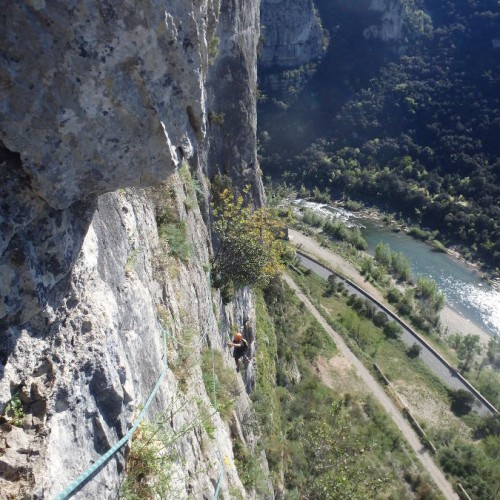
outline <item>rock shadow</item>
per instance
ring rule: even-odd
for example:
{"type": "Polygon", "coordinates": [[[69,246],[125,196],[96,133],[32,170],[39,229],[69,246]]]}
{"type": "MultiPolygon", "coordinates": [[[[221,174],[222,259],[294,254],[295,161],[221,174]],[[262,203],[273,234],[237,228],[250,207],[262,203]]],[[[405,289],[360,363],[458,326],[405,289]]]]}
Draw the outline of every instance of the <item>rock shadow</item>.
{"type": "MultiPolygon", "coordinates": [[[[0,141],[0,197],[2,201],[0,205],[0,380],[3,376],[3,367],[15,346],[21,327],[40,313],[48,320],[54,307],[48,303],[66,287],[64,281],[71,270],[79,254],[95,210],[97,196],[92,196],[85,200],[76,202],[66,209],[57,209],[52,207],[39,196],[31,183],[31,178],[23,169],[20,154],[10,151],[0,141]]],[[[40,326],[40,321],[35,322],[40,326]]]]}

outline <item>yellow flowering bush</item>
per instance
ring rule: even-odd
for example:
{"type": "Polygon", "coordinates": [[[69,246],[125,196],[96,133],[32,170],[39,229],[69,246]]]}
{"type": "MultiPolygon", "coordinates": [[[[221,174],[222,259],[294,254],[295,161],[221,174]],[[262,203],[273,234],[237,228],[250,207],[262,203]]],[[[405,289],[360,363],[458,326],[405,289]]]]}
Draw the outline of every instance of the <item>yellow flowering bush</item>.
{"type": "Polygon", "coordinates": [[[282,272],[283,266],[281,259],[287,251],[285,243],[281,238],[285,235],[283,226],[266,207],[255,209],[249,206],[244,206],[244,200],[242,195],[235,195],[230,187],[223,187],[221,191],[217,193],[216,202],[212,204],[214,218],[213,229],[216,239],[216,249],[212,261],[212,277],[214,286],[221,289],[226,297],[234,290],[246,286],[266,286],[272,278],[282,272]]]}

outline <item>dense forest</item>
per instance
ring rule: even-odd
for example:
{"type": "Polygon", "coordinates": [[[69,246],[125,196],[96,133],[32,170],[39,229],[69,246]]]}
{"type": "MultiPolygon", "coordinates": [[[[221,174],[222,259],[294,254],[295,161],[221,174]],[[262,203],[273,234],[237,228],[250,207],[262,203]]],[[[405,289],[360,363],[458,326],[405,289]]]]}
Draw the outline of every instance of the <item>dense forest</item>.
{"type": "Polygon", "coordinates": [[[264,88],[259,117],[261,163],[265,173],[307,189],[320,188],[336,198],[350,198],[376,205],[416,224],[439,231],[444,243],[457,245],[467,257],[474,257],[500,272],[500,3],[496,0],[402,0],[402,35],[397,40],[383,41],[367,36],[366,28],[380,21],[380,13],[368,9],[361,1],[317,0],[317,4],[324,26],[330,32],[330,45],[327,53],[303,91],[298,94],[293,86],[279,96],[264,88]]]}

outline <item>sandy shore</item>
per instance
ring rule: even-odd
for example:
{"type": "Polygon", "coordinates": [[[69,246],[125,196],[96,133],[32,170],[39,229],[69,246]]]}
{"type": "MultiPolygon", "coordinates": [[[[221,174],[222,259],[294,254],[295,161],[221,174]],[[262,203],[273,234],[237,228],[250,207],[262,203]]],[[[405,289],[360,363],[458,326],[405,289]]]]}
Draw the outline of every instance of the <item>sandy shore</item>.
{"type": "Polygon", "coordinates": [[[491,336],[477,325],[465,318],[452,308],[446,305],[441,312],[440,317],[443,327],[448,329],[448,333],[452,334],[455,333],[462,335],[472,334],[479,335],[484,346],[486,346],[491,338],[491,336]]]}
{"type": "MultiPolygon", "coordinates": [[[[321,246],[313,239],[293,229],[289,229],[289,237],[291,242],[313,256],[328,263],[333,269],[339,271],[365,290],[382,303],[387,303],[381,291],[365,280],[355,266],[339,255],[321,246]]],[[[440,318],[444,329],[450,334],[457,333],[461,335],[474,334],[479,335],[484,346],[486,346],[491,338],[489,334],[478,326],[466,319],[449,306],[445,306],[441,312],[440,318]]]]}

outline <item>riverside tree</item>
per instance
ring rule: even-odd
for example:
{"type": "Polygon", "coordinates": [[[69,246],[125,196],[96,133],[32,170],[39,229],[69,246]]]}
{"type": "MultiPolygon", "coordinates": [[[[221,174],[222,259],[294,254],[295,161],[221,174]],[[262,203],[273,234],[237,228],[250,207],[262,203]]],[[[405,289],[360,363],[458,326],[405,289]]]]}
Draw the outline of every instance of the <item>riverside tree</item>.
{"type": "Polygon", "coordinates": [[[376,261],[387,269],[393,276],[402,281],[412,282],[411,266],[407,258],[400,252],[394,252],[390,249],[389,245],[379,242],[376,247],[374,256],[376,261]]]}
{"type": "Polygon", "coordinates": [[[418,278],[415,290],[415,297],[418,303],[418,311],[420,318],[417,320],[422,328],[426,328],[425,324],[437,327],[439,324],[439,311],[443,308],[445,301],[444,295],[439,291],[435,282],[435,281],[430,278],[422,276],[418,278]]]}
{"type": "Polygon", "coordinates": [[[213,230],[216,235],[216,250],[211,262],[212,266],[212,278],[214,286],[221,289],[224,299],[228,300],[234,290],[247,286],[264,286],[284,269],[281,260],[286,252],[286,246],[280,238],[284,236],[284,227],[266,207],[254,209],[250,206],[245,206],[243,196],[234,194],[231,187],[223,187],[214,197],[213,209],[214,219],[213,230]]]}
{"type": "Polygon", "coordinates": [[[468,334],[464,337],[459,339],[456,348],[457,355],[460,361],[462,361],[461,368],[462,372],[467,371],[471,363],[475,356],[481,353],[481,344],[479,335],[468,334]]]}

